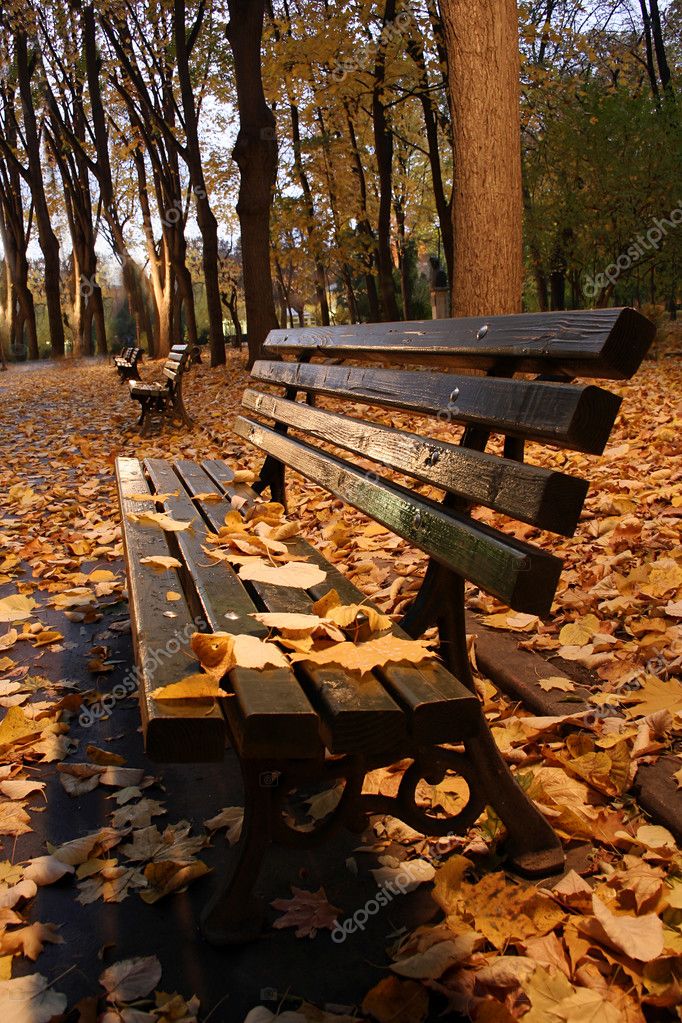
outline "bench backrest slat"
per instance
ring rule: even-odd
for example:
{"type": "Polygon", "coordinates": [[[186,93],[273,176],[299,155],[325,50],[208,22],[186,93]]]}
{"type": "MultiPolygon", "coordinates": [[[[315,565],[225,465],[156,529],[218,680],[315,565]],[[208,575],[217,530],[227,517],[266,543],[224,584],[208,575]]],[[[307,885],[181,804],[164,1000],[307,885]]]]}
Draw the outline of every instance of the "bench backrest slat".
{"type": "Polygon", "coordinates": [[[442,488],[471,502],[483,505],[530,524],[568,536],[575,532],[588,487],[584,480],[532,465],[508,461],[490,454],[326,411],[305,404],[246,389],[242,403],[246,409],[368,458],[390,468],[398,470],[428,484],[442,488]]]}
{"type": "Polygon", "coordinates": [[[235,423],[235,432],[271,455],[395,532],[440,562],[498,597],[516,610],[544,614],[549,611],[562,567],[561,560],[543,551],[483,525],[465,515],[460,515],[364,471],[330,454],[278,433],[254,421],[239,416],[235,423]]]}
{"type": "Polygon", "coordinates": [[[463,368],[500,372],[512,367],[515,372],[540,373],[564,373],[570,376],[586,376],[610,379],[628,379],[637,371],[656,333],[654,325],[633,308],[541,313],[389,323],[355,324],[340,326],[273,330],[265,343],[266,353],[274,355],[309,355],[317,353],[328,358],[371,359],[387,362],[445,364],[452,370],[463,368]]]}
{"type": "Polygon", "coordinates": [[[188,367],[189,361],[190,349],[188,345],[173,346],[162,371],[166,378],[171,382],[171,386],[175,385],[178,378],[188,367]]]}
{"type": "Polygon", "coordinates": [[[566,384],[390,369],[282,362],[259,361],[253,366],[252,377],[264,382],[283,385],[309,392],[346,398],[368,404],[401,409],[435,416],[447,422],[486,426],[493,431],[591,453],[602,453],[612,428],[621,402],[615,394],[593,385],[582,387],[566,384]]]}

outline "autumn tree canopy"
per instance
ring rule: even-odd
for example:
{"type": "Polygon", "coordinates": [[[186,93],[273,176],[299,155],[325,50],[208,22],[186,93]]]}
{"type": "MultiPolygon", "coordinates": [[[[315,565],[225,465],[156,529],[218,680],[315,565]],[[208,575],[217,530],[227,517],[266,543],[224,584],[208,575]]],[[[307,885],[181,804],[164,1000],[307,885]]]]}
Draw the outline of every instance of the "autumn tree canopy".
{"type": "Polygon", "coordinates": [[[224,334],[248,333],[252,358],[266,333],[274,325],[430,317],[431,259],[454,288],[454,314],[470,308],[488,280],[498,308],[546,309],[632,302],[664,303],[673,312],[679,299],[682,199],[676,192],[682,138],[679,110],[681,2],[549,0],[476,6],[433,0],[359,0],[343,5],[297,0],[101,0],[61,5],[11,0],[0,16],[0,343],[9,356],[103,352],[130,337],[160,356],[179,338],[209,341],[213,365],[224,360],[224,334]],[[500,149],[520,146],[522,175],[505,181],[498,173],[500,149]],[[488,269],[499,249],[499,264],[514,268],[508,296],[488,269]],[[485,125],[476,107],[487,96],[495,97],[499,123],[485,125]]]}

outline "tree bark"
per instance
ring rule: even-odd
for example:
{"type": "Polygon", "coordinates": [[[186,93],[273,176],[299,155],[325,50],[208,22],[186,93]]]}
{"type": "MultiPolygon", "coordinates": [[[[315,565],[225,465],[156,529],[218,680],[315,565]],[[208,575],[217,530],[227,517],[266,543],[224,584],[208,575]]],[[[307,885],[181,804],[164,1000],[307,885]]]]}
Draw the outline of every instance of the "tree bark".
{"type": "Polygon", "coordinates": [[[222,323],[222,313],[218,272],[219,262],[218,225],[210,205],[204,177],[198,130],[198,119],[189,66],[190,47],[200,28],[204,7],[201,3],[190,42],[188,41],[185,20],[185,0],[174,0],[174,22],[177,68],[182,100],[186,142],[184,155],[189,172],[196,205],[197,221],[202,237],[202,258],[209,323],[209,338],[212,367],[225,364],[226,357],[222,323]]]}
{"type": "Polygon", "coordinates": [[[521,310],[523,275],[521,153],[520,136],[518,18],[515,0],[486,0],[474,5],[465,0],[442,0],[442,11],[448,57],[448,79],[453,115],[455,186],[453,208],[454,252],[454,275],[452,283],[452,310],[454,316],[505,314],[521,310]]]}
{"type": "Polygon", "coordinates": [[[261,52],[265,0],[229,0],[230,19],[227,32],[234,59],[240,126],[233,156],[240,170],[240,186],[237,208],[240,224],[249,357],[249,367],[259,357],[267,334],[278,326],[274,302],[270,256],[270,214],[277,171],[278,155],[274,116],[266,102],[262,83],[261,52]]]}
{"type": "Polygon", "coordinates": [[[661,84],[664,90],[671,88],[671,74],[666,52],[658,3],[658,0],[650,0],[651,20],[651,27],[653,38],[654,46],[661,84]]]}
{"type": "MultiPolygon", "coordinates": [[[[385,80],[386,42],[382,39],[378,45],[374,71],[374,79],[372,97],[372,117],[379,186],[379,212],[377,229],[379,282],[383,320],[394,321],[400,319],[395,291],[391,245],[392,168],[393,160],[393,136],[390,129],[382,96],[385,80]]],[[[383,27],[395,19],[396,0],[386,0],[383,19],[383,27]]]]}
{"type": "Polygon", "coordinates": [[[358,232],[364,238],[366,250],[365,259],[367,267],[365,277],[371,323],[380,320],[379,299],[374,272],[374,268],[378,261],[375,236],[370,223],[367,201],[367,187],[365,174],[354,125],[348,105],[344,104],[353,161],[353,172],[357,179],[359,194],[359,201],[358,232]]]}
{"type": "Polygon", "coordinates": [[[449,200],[445,193],[440,155],[440,144],[436,111],[432,97],[432,88],[429,81],[423,46],[411,35],[408,41],[408,51],[417,68],[419,81],[419,99],[422,107],[430,164],[434,197],[440,230],[449,283],[453,281],[454,265],[454,245],[452,215],[452,194],[449,200]]]}
{"type": "Polygon", "coordinates": [[[93,3],[86,3],[82,9],[81,23],[90,105],[90,115],[94,137],[95,160],[87,159],[87,166],[97,181],[100,191],[102,211],[110,230],[112,245],[121,265],[123,282],[131,313],[135,319],[139,344],[141,331],[145,334],[149,353],[153,353],[155,342],[149,313],[140,284],[140,270],[129,252],[115,201],[109,153],[109,139],[100,83],[101,61],[97,46],[95,15],[93,3]]]}
{"type": "Polygon", "coordinates": [[[40,246],[44,261],[45,290],[52,355],[62,358],[65,348],[60,293],[60,274],[59,243],[52,227],[44,186],[37,122],[31,89],[35,57],[29,59],[26,33],[20,30],[15,37],[17,72],[24,124],[24,132],[32,197],[34,204],[40,246]]]}

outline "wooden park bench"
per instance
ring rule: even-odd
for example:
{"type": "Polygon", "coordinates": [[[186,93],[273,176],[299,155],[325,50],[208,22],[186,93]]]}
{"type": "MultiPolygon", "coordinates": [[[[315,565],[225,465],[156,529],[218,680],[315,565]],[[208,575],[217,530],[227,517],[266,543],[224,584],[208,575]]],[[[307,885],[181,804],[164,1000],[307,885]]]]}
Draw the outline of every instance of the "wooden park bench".
{"type": "Polygon", "coordinates": [[[470,513],[479,504],[525,523],[566,536],[574,534],[588,488],[584,480],[522,461],[526,440],[598,456],[607,443],[622,399],[593,383],[571,384],[575,375],[620,380],[633,376],[653,339],[654,326],[632,309],[272,331],[266,343],[267,358],[255,364],[235,432],[267,454],[255,487],[235,482],[233,470],[222,461],[117,460],[117,470],[144,735],[148,754],[160,763],[222,760],[227,739],[238,756],[243,777],[245,816],[241,839],[231,851],[232,863],[203,916],[203,934],[215,944],[243,941],[258,934],[263,915],[252,891],[269,844],[309,847],[340,823],[359,829],[366,813],[391,814],[430,837],[465,833],[488,804],[506,826],[506,852],[513,869],[535,878],[561,870],[565,858],[555,833],[515,781],[495,745],[474,689],[465,636],[464,587],[466,579],[518,611],[548,615],[563,563],[547,551],[478,522],[470,513]],[[334,587],[344,603],[369,603],[348,579],[301,538],[288,541],[289,554],[303,555],[327,575],[310,590],[241,580],[226,563],[211,563],[203,549],[208,532],[218,533],[237,496],[249,509],[267,487],[276,502],[284,499],[286,465],[419,548],[430,558],[419,594],[394,634],[416,638],[436,624],[440,635],[440,660],[390,664],[363,677],[336,666],[299,662],[295,668],[232,669],[221,685],[233,696],[209,704],[157,702],[150,694],[157,687],[182,679],[193,670],[187,641],[194,630],[267,636],[253,612],[309,612],[313,603],[334,587]],[[338,807],[311,831],[294,829],[284,812],[291,791],[326,779],[345,783],[338,807]],[[465,778],[470,799],[454,817],[422,806],[416,792],[420,778],[437,785],[450,769],[465,778]],[[395,797],[361,792],[366,771],[411,759],[395,797]],[[424,417],[417,433],[358,418],[360,405],[404,410],[424,417]],[[193,520],[193,529],[163,533],[128,518],[145,510],[165,512],[176,519],[193,520]],[[380,473],[383,467],[445,492],[440,503],[380,473]],[[140,561],[161,555],[176,557],[182,566],[160,576],[140,561]],[[433,419],[453,429],[446,442],[428,429],[433,419]],[[504,453],[484,450],[495,434],[504,438],[504,453]],[[332,409],[310,403],[316,395],[339,399],[332,409]],[[167,604],[167,590],[182,594],[182,600],[167,604]],[[527,377],[551,374],[551,382],[527,377]]]}
{"type": "Polygon", "coordinates": [[[143,352],[140,347],[129,347],[122,350],[121,354],[114,357],[114,364],[119,375],[122,381],[127,380],[139,380],[140,376],[138,363],[142,360],[143,352]]]}
{"type": "Polygon", "coordinates": [[[154,419],[171,421],[175,419],[191,428],[192,422],[185,408],[183,400],[183,378],[189,366],[191,353],[189,345],[177,345],[172,348],[163,368],[164,381],[146,382],[131,380],[129,384],[131,399],[140,403],[141,411],[138,423],[144,436],[151,430],[154,419]]]}

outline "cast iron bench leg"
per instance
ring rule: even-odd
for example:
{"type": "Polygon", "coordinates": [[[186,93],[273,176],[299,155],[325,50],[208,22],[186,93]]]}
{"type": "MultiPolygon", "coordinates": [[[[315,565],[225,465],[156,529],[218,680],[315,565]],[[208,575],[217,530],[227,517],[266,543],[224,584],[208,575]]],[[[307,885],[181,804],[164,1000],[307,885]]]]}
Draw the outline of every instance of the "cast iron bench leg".
{"type": "Polygon", "coordinates": [[[507,849],[509,859],[517,871],[527,877],[536,878],[555,874],[564,868],[564,854],[560,841],[550,825],[515,781],[503,759],[488,728],[485,724],[475,736],[464,741],[464,745],[486,799],[504,823],[508,834],[507,849]]]}
{"type": "Polygon", "coordinates": [[[263,764],[256,761],[240,761],[244,790],[244,819],[239,843],[231,850],[231,859],[213,895],[203,910],[201,917],[201,931],[204,938],[213,945],[241,944],[256,939],[261,934],[265,909],[263,901],[252,894],[258,877],[264,855],[271,843],[274,807],[273,786],[264,783],[271,779],[271,771],[263,764]]]}

